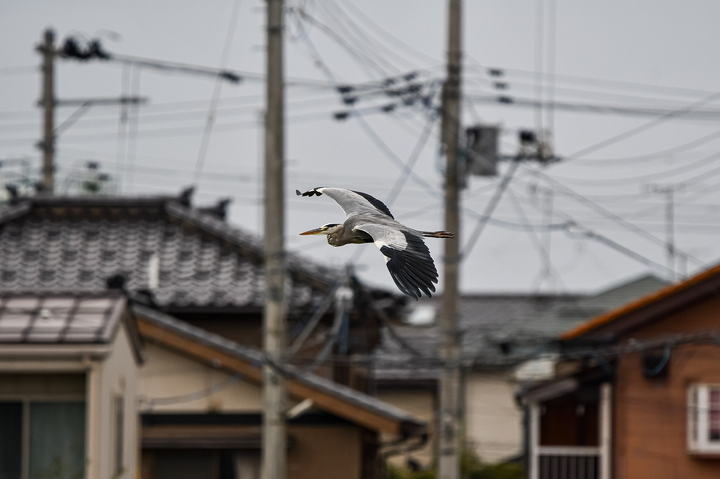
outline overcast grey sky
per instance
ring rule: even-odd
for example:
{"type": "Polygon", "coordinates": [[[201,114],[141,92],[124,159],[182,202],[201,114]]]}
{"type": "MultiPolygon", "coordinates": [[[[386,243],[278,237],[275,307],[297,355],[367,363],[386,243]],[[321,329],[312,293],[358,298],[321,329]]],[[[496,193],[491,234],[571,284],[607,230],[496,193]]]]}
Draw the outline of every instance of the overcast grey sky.
{"type": "MultiPolygon", "coordinates": [[[[552,123],[556,154],[568,159],[533,173],[538,165],[522,165],[494,214],[503,224],[490,223],[462,267],[462,291],[594,291],[651,270],[661,276],[666,265],[664,196],[649,188],[683,185],[675,194],[675,239],[679,249],[693,256],[686,269],[693,273],[715,263],[720,253],[720,205],[718,160],[720,107],[714,97],[720,69],[716,56],[720,3],[709,1],[609,1],[605,2],[465,0],[464,24],[465,63],[463,118],[464,127],[480,121],[503,125],[502,148],[507,155],[516,152],[518,129],[537,127],[535,110],[482,101],[501,94],[534,101],[539,50],[547,71],[554,56],[556,74],[554,97],[565,109],[556,109],[552,123]],[[571,195],[566,188],[589,198],[616,217],[612,220],[571,195]],[[521,225],[561,225],[573,221],[580,226],[547,232],[521,225]],[[588,229],[628,250],[624,253],[584,234],[588,229]],[[626,138],[579,156],[573,155],[627,132],[626,138]],[[503,78],[489,77],[487,67],[503,68],[503,78]],[[506,82],[510,88],[500,93],[492,87],[495,80],[506,82]],[[652,268],[628,255],[638,255],[662,267],[652,268]],[[544,29],[544,48],[537,48],[539,23],[544,29]],[[650,239],[626,228],[643,229],[660,240],[650,239]],[[661,117],[663,113],[680,110],[694,104],[692,111],[661,117]],[[612,114],[599,106],[624,109],[612,114]],[[537,22],[540,6],[546,21],[537,22]]],[[[377,107],[394,101],[388,96],[361,96],[356,106],[363,116],[338,123],[331,114],[347,109],[327,84],[329,74],[342,84],[378,81],[416,70],[426,89],[442,76],[446,37],[446,1],[289,0],[287,4],[308,14],[303,22],[296,13],[289,17],[286,55],[288,83],[287,168],[287,247],[329,265],[340,266],[353,257],[356,248],[367,249],[358,260],[359,276],[372,283],[393,286],[380,254],[370,245],[330,248],[323,238],[297,237],[298,232],[343,219],[341,210],[328,198],[296,198],[293,191],[319,186],[336,186],[362,190],[385,201],[401,171],[396,161],[406,163],[428,123],[428,109],[402,106],[390,114],[377,113],[377,107]]],[[[60,41],[68,35],[100,36],[111,52],[213,67],[220,67],[228,30],[235,17],[226,68],[259,73],[264,72],[264,2],[253,0],[221,0],[210,2],[125,0],[121,2],[5,0],[0,7],[0,159],[27,157],[38,167],[39,112],[36,107],[41,79],[35,67],[40,60],[34,49],[45,27],[53,26],[60,41]],[[122,38],[114,40],[104,31],[116,32],[122,38]]],[[[115,63],[59,61],[57,70],[57,90],[59,99],[137,94],[150,98],[127,136],[121,134],[118,107],[93,108],[58,139],[59,177],[92,159],[121,181],[124,194],[172,193],[192,184],[215,80],[148,70],[132,70],[115,63]]],[[[195,202],[205,204],[232,196],[231,223],[260,234],[261,114],[264,102],[262,81],[248,79],[239,85],[224,84],[195,202]]],[[[410,178],[391,208],[397,218],[418,229],[442,229],[442,166],[438,157],[437,124],[433,129],[410,178]]],[[[464,200],[463,244],[492,194],[499,178],[471,178],[464,200]]],[[[438,265],[442,259],[441,240],[427,240],[438,265]]],[[[58,114],[59,123],[74,111],[63,107],[58,114]]]]}

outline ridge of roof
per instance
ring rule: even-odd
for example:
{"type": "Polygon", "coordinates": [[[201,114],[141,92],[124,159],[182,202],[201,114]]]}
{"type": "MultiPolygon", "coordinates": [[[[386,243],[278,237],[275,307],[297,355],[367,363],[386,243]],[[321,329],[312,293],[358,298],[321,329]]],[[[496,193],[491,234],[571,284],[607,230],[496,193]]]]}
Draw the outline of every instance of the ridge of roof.
{"type": "Polygon", "coordinates": [[[10,221],[26,214],[30,211],[31,207],[30,203],[26,202],[10,205],[0,210],[0,224],[10,221]]]}
{"type": "MultiPolygon", "coordinates": [[[[262,275],[262,262],[264,255],[264,245],[261,236],[229,224],[217,216],[190,205],[186,196],[152,196],[93,196],[81,197],[59,196],[43,196],[20,198],[13,203],[0,208],[0,225],[24,221],[26,217],[38,221],[63,221],[67,219],[88,219],[90,223],[107,220],[114,223],[114,219],[125,219],[126,214],[116,212],[129,209],[129,217],[132,221],[138,214],[157,224],[166,223],[189,226],[193,230],[212,239],[213,243],[236,250],[235,254],[238,258],[238,266],[241,262],[254,263],[254,269],[248,279],[231,277],[227,271],[221,272],[222,278],[212,281],[202,278],[196,279],[209,289],[226,280],[233,282],[254,280],[262,275]]],[[[308,295],[320,294],[330,289],[345,275],[345,271],[319,264],[311,259],[287,252],[287,268],[293,282],[298,284],[298,298],[304,298],[308,295]]],[[[204,289],[180,306],[206,307],[204,298],[211,294],[204,289]]],[[[211,307],[223,307],[237,303],[229,300],[227,294],[222,293],[217,300],[214,296],[209,301],[214,303],[211,307]]],[[[23,284],[12,286],[32,290],[32,280],[45,289],[48,285],[41,285],[39,277],[33,279],[29,275],[36,273],[26,273],[23,284]]],[[[255,304],[259,293],[253,289],[247,299],[246,304],[255,304]]],[[[172,291],[168,290],[160,303],[176,301],[169,296],[172,291]]],[[[102,286],[94,283],[82,284],[91,289],[96,289],[102,286]]],[[[138,242],[133,242],[130,250],[141,248],[138,242]]],[[[117,260],[118,265],[128,269],[126,264],[117,260]]],[[[59,253],[53,250],[55,261],[65,261],[55,258],[59,253]]],[[[208,275],[207,267],[198,273],[208,275]]],[[[22,238],[12,240],[23,245],[22,238]]],[[[131,227],[127,234],[135,234],[131,227]]],[[[74,224],[70,228],[83,228],[74,224]]]]}
{"type": "MultiPolygon", "coordinates": [[[[261,257],[264,255],[264,245],[260,237],[236,228],[219,218],[201,210],[193,208],[188,208],[176,201],[169,201],[165,208],[168,214],[180,220],[188,222],[201,229],[222,239],[242,246],[249,249],[255,254],[261,257]]],[[[288,268],[294,273],[306,273],[315,279],[319,279],[331,286],[344,272],[339,269],[334,269],[321,266],[289,252],[286,256],[288,263],[288,268]]]]}
{"type": "Polygon", "coordinates": [[[620,319],[629,314],[640,310],[657,302],[675,295],[720,274],[720,264],[715,266],[679,283],[672,284],[655,292],[642,297],[625,305],[597,316],[559,336],[561,340],[569,340],[576,339],[603,326],[620,319]]]}
{"type": "MultiPolygon", "coordinates": [[[[426,424],[405,411],[366,394],[312,374],[300,374],[296,368],[286,366],[284,369],[290,380],[311,388],[391,420],[401,423],[412,430],[424,430],[426,424]]],[[[254,368],[260,369],[266,362],[263,354],[259,351],[239,344],[231,340],[186,323],[171,316],[143,305],[133,304],[132,309],[137,315],[164,329],[184,337],[192,341],[226,353],[248,363],[254,368]]]]}

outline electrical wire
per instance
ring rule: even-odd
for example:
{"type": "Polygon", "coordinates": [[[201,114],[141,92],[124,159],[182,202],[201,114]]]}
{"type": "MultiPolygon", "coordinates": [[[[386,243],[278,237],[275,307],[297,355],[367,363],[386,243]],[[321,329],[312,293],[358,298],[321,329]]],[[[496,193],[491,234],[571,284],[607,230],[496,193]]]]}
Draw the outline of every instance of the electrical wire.
{"type": "MultiPolygon", "coordinates": [[[[590,84],[595,85],[601,88],[618,90],[633,91],[646,94],[651,91],[663,92],[670,95],[690,97],[706,96],[714,93],[712,91],[679,87],[672,87],[619,80],[593,78],[575,75],[560,74],[556,74],[552,76],[555,81],[563,83],[586,84],[590,84]]],[[[496,67],[489,67],[482,64],[471,56],[466,54],[466,61],[472,61],[474,65],[468,64],[464,65],[464,70],[473,71],[482,70],[484,73],[491,70],[502,72],[504,74],[511,73],[531,78],[535,78],[537,72],[533,71],[514,68],[496,67]]],[[[543,78],[549,77],[550,73],[544,73],[543,78]]]]}
{"type": "Polygon", "coordinates": [[[547,101],[540,102],[534,99],[504,95],[489,95],[469,94],[464,96],[470,101],[487,104],[493,104],[510,107],[533,108],[537,111],[546,108],[551,108],[564,111],[631,116],[645,116],[697,121],[720,121],[720,110],[689,110],[681,114],[671,107],[632,107],[621,105],[560,101],[555,100],[551,103],[547,101]]]}
{"type": "MultiPolygon", "coordinates": [[[[628,230],[640,235],[645,238],[665,248],[669,247],[667,242],[651,234],[639,227],[601,206],[593,202],[551,177],[536,169],[535,175],[559,189],[560,193],[568,195],[589,207],[599,212],[606,217],[614,221],[628,230]]],[[[702,266],[704,262],[693,256],[680,250],[676,247],[673,247],[675,253],[702,266]]]]}
{"type": "Polygon", "coordinates": [[[691,150],[699,146],[712,142],[720,137],[720,130],[704,136],[670,148],[651,153],[620,158],[599,159],[593,158],[580,158],[577,166],[630,166],[640,162],[655,161],[664,157],[672,157],[674,154],[691,150]]]}
{"type": "Polygon", "coordinates": [[[635,184],[651,180],[682,175],[702,166],[715,163],[720,156],[720,152],[717,152],[687,164],[684,164],[676,168],[664,171],[631,177],[621,177],[609,179],[588,179],[564,177],[553,174],[554,180],[561,180],[568,183],[595,187],[608,186],[615,186],[625,184],[635,184]]]}
{"type": "Polygon", "coordinates": [[[344,5],[353,11],[358,18],[371,28],[386,38],[389,42],[394,44],[406,52],[425,62],[436,63],[440,63],[438,60],[427,55],[423,52],[414,48],[401,40],[390,32],[382,28],[367,15],[361,11],[353,0],[348,0],[343,2],[344,5]]]}
{"type": "Polygon", "coordinates": [[[460,254],[461,259],[466,259],[474,247],[493,213],[505,190],[509,184],[520,163],[519,158],[514,161],[511,164],[487,205],[482,215],[478,220],[475,227],[460,254]]]}
{"type": "MultiPolygon", "coordinates": [[[[215,116],[223,83],[223,79],[218,76],[215,81],[210,103],[208,107],[207,116],[196,162],[195,173],[193,179],[193,184],[197,184],[203,169],[215,120],[215,116]]],[[[223,71],[227,67],[231,44],[234,34],[240,9],[241,0],[234,0],[233,6],[221,56],[219,71],[223,71]]]]}

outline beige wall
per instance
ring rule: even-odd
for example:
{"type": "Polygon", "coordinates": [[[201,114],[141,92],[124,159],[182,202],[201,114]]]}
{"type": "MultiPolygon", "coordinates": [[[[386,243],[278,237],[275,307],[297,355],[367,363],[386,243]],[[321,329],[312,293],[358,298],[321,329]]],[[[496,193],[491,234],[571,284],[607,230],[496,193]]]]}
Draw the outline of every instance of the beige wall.
{"type": "Polygon", "coordinates": [[[296,438],[294,446],[288,451],[287,466],[287,479],[361,479],[361,464],[362,450],[361,429],[355,426],[288,426],[288,433],[296,438]]]}
{"type": "Polygon", "coordinates": [[[139,444],[138,411],[136,398],[138,367],[124,323],[116,335],[110,354],[102,361],[94,361],[88,373],[88,431],[87,440],[88,462],[88,479],[132,479],[136,477],[139,460],[139,444]],[[116,430],[116,397],[122,397],[123,401],[123,468],[120,474],[115,472],[116,430]]]}
{"type": "Polygon", "coordinates": [[[489,373],[469,372],[466,376],[465,410],[466,414],[466,435],[468,446],[473,448],[480,458],[488,462],[496,462],[518,454],[522,451],[522,410],[516,405],[515,396],[517,389],[517,385],[508,373],[489,373]]]}
{"type": "MultiPolygon", "coordinates": [[[[522,450],[523,412],[516,404],[515,397],[518,386],[511,373],[490,373],[468,372],[466,376],[465,405],[465,435],[467,444],[482,460],[493,463],[520,454],[522,450]]],[[[383,388],[378,393],[378,398],[405,410],[422,420],[426,421],[430,427],[431,438],[433,437],[434,415],[434,395],[430,390],[403,388],[383,388]]],[[[424,465],[432,464],[434,439],[431,439],[425,447],[420,450],[394,457],[390,462],[397,465],[405,465],[408,455],[419,461],[424,465]]]]}
{"type": "MultiPolygon", "coordinates": [[[[399,389],[384,388],[378,391],[377,397],[381,400],[400,408],[408,412],[417,418],[427,423],[430,431],[430,437],[433,437],[434,413],[434,392],[427,389],[411,389],[409,388],[399,389]]],[[[429,466],[432,462],[433,458],[433,441],[429,440],[427,444],[422,448],[412,452],[391,457],[390,462],[396,465],[405,465],[409,456],[418,461],[425,466],[429,466]]],[[[392,438],[386,437],[382,440],[389,440],[392,438]]]]}
{"type": "Polygon", "coordinates": [[[260,386],[248,383],[242,379],[233,380],[233,376],[222,371],[203,364],[157,345],[148,344],[146,348],[146,362],[140,373],[138,392],[143,412],[164,412],[173,411],[198,412],[259,412],[262,408],[262,392],[260,386]],[[198,398],[179,399],[178,403],[170,404],[160,402],[153,404],[152,399],[176,397],[201,393],[210,388],[218,388],[214,393],[207,395],[199,394],[198,398]]]}

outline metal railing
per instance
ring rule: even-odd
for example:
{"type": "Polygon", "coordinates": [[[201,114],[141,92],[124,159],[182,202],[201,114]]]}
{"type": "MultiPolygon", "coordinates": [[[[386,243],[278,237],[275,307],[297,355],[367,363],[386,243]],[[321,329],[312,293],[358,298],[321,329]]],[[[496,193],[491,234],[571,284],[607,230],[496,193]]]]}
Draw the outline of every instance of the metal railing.
{"type": "Polygon", "coordinates": [[[560,446],[542,446],[538,448],[539,461],[537,478],[542,479],[597,479],[601,476],[599,474],[600,462],[600,447],[560,446]]]}

